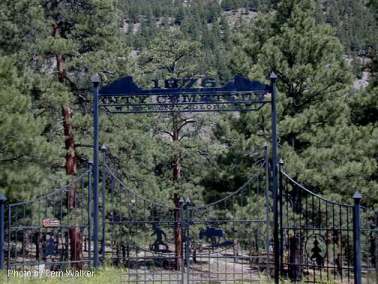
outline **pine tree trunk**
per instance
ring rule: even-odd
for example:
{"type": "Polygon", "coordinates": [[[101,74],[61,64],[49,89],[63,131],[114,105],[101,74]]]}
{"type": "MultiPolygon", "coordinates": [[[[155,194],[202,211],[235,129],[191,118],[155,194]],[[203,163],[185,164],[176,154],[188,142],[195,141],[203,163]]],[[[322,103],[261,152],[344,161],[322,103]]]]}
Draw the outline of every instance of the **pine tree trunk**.
{"type": "MultiPolygon", "coordinates": [[[[182,236],[182,232],[180,222],[181,217],[180,214],[180,197],[178,193],[175,193],[173,202],[175,207],[175,244],[176,270],[180,270],[183,264],[182,261],[183,249],[182,236]]],[[[181,170],[179,157],[176,155],[173,162],[173,181],[176,182],[180,179],[181,175],[181,170]]],[[[177,126],[175,122],[175,118],[174,116],[173,131],[172,139],[174,143],[179,140],[179,135],[177,126]]]]}
{"type": "Polygon", "coordinates": [[[69,229],[70,247],[71,261],[73,261],[73,268],[81,270],[83,267],[83,263],[81,262],[82,258],[82,251],[81,232],[79,227],[75,226],[76,227],[72,227],[69,229]]]}
{"type": "MultiPolygon", "coordinates": [[[[66,174],[72,177],[72,182],[69,187],[69,191],[67,193],[67,209],[72,209],[76,208],[76,185],[73,181],[77,173],[77,161],[72,121],[73,112],[71,107],[68,104],[63,106],[62,110],[63,120],[64,134],[65,150],[66,148],[65,164],[66,174]]],[[[73,261],[73,267],[77,269],[82,269],[81,256],[82,258],[82,239],[80,230],[78,226],[73,226],[69,229],[69,233],[71,252],[71,261],[73,261]]],[[[55,54],[58,78],[59,82],[63,83],[66,77],[64,57],[62,54],[55,54]]],[[[54,23],[53,26],[52,37],[61,37],[61,31],[58,23],[54,23]]]]}
{"type": "Polygon", "coordinates": [[[176,192],[174,196],[175,208],[175,244],[176,270],[180,270],[182,266],[182,255],[183,251],[182,236],[181,227],[179,221],[180,223],[180,201],[179,203],[180,198],[178,194],[176,192]]]}
{"type": "MultiPolygon", "coordinates": [[[[73,177],[77,174],[77,161],[75,145],[72,123],[72,112],[71,108],[67,105],[65,105],[62,110],[63,118],[63,122],[65,141],[65,145],[66,153],[65,164],[66,174],[73,177]]],[[[69,188],[67,195],[67,208],[70,209],[76,208],[76,187],[75,183],[72,183],[69,188]]]]}

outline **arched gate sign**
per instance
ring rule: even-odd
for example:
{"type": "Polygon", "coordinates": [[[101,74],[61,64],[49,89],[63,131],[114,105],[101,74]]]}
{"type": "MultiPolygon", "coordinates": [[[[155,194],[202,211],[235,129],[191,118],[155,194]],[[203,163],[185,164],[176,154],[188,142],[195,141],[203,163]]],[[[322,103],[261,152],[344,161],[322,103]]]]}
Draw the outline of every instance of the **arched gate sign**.
{"type": "MultiPolygon", "coordinates": [[[[93,263],[95,267],[100,265],[99,246],[99,176],[100,172],[99,159],[99,115],[100,109],[110,114],[170,113],[197,112],[244,112],[257,111],[267,104],[271,106],[272,117],[271,121],[272,135],[272,151],[271,155],[272,163],[272,184],[271,188],[273,193],[273,235],[274,277],[277,284],[279,280],[279,229],[278,206],[278,157],[277,134],[276,87],[277,76],[272,72],[269,85],[247,79],[241,76],[237,76],[231,81],[222,86],[218,86],[216,80],[205,78],[200,80],[192,79],[170,79],[163,82],[155,80],[153,89],[142,89],[129,77],[121,78],[106,86],[100,87],[100,75],[95,75],[91,78],[95,88],[93,103],[94,131],[93,158],[93,263]]],[[[213,235],[222,234],[217,229],[209,226],[202,231],[202,237],[209,238],[209,242],[217,242],[213,235]]],[[[163,245],[162,238],[164,237],[163,230],[155,224],[154,230],[157,240],[155,248],[163,245]]],[[[182,282],[186,279],[181,276],[180,281],[176,278],[173,282],[182,282]]],[[[181,212],[180,216],[192,213],[181,212]]],[[[181,227],[189,222],[182,221],[181,227]]],[[[187,211],[193,212],[189,208],[187,211]]]]}

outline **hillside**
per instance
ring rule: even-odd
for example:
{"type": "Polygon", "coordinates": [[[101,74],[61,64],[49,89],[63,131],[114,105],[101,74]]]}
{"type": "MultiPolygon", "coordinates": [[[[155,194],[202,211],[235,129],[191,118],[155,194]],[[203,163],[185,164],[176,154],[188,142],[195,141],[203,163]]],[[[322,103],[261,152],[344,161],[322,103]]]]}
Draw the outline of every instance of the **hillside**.
{"type": "MultiPolygon", "coordinates": [[[[135,49],[139,49],[150,41],[159,30],[170,29],[180,29],[190,38],[200,40],[206,49],[215,45],[221,49],[227,49],[230,45],[230,35],[236,33],[241,26],[252,24],[257,15],[268,15],[274,7],[274,1],[266,0],[257,0],[191,1],[174,0],[146,1],[125,0],[120,2],[123,20],[122,29],[127,35],[127,39],[135,49]]],[[[362,57],[366,57],[369,52],[369,48],[377,44],[375,40],[378,36],[377,29],[377,23],[367,1],[351,0],[324,0],[316,3],[316,17],[318,22],[330,24],[343,44],[356,76],[361,78],[362,72],[366,71],[366,66],[363,62],[362,57]]],[[[214,58],[209,58],[209,62],[214,61],[214,58]]],[[[357,86],[367,85],[365,82],[357,86]]]]}

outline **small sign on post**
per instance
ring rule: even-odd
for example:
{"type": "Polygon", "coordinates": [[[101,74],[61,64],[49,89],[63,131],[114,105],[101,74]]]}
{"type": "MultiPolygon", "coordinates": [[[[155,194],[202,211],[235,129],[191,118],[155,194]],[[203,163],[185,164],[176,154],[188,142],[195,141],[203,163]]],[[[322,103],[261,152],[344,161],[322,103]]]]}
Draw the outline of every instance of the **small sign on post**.
{"type": "Polygon", "coordinates": [[[60,226],[60,221],[58,219],[54,218],[47,218],[42,220],[42,224],[44,228],[49,228],[56,227],[60,226]]]}

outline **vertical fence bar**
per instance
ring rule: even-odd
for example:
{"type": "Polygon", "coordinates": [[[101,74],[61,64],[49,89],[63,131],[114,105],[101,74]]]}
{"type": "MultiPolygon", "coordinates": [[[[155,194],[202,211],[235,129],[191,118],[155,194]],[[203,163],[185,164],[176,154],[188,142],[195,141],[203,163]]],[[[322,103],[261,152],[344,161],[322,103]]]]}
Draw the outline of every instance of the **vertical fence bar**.
{"type": "Polygon", "coordinates": [[[92,263],[91,258],[91,243],[92,239],[91,234],[92,224],[91,219],[92,221],[92,211],[91,207],[92,193],[92,165],[93,165],[92,161],[89,161],[88,181],[88,198],[87,202],[88,220],[88,241],[87,245],[88,253],[88,263],[89,267],[92,263]]]}
{"type": "Polygon", "coordinates": [[[354,246],[354,283],[357,284],[361,284],[362,282],[361,267],[361,242],[360,238],[361,236],[360,215],[360,202],[362,197],[360,193],[356,192],[353,196],[354,202],[353,226],[354,246]]]}
{"type": "Polygon", "coordinates": [[[11,253],[10,255],[11,249],[11,222],[12,212],[11,205],[8,205],[8,237],[7,246],[8,250],[7,257],[7,270],[10,270],[10,261],[11,253]]]}
{"type": "Polygon", "coordinates": [[[191,221],[190,217],[191,203],[190,199],[189,198],[185,201],[184,214],[184,218],[185,233],[183,237],[184,238],[185,246],[185,252],[186,278],[186,282],[188,283],[192,282],[190,280],[190,268],[191,270],[190,263],[190,243],[189,228],[191,221]]]}
{"type": "Polygon", "coordinates": [[[282,276],[284,273],[283,260],[284,244],[284,240],[283,219],[283,192],[284,188],[283,183],[283,177],[281,172],[283,168],[284,163],[282,159],[280,159],[279,164],[279,198],[279,227],[280,231],[279,235],[280,239],[280,248],[279,252],[280,256],[280,272],[282,276]]]}
{"type": "Polygon", "coordinates": [[[374,240],[373,240],[375,244],[375,251],[373,252],[374,254],[375,269],[376,283],[378,283],[378,230],[377,232],[378,224],[378,214],[376,214],[375,218],[375,222],[374,224],[376,229],[375,230],[373,233],[373,236],[374,240]]]}
{"type": "Polygon", "coordinates": [[[184,230],[183,224],[184,212],[184,199],[181,197],[179,201],[179,219],[176,219],[176,222],[180,223],[178,225],[181,231],[181,243],[179,248],[181,251],[180,256],[179,254],[180,260],[176,255],[176,262],[179,263],[180,267],[179,268],[181,271],[181,283],[184,284],[186,283],[185,278],[185,265],[183,255],[183,249],[182,245],[184,230]]]}
{"type": "Polygon", "coordinates": [[[264,149],[265,177],[265,220],[266,228],[265,245],[267,253],[267,259],[266,263],[268,274],[270,273],[271,265],[270,260],[271,262],[270,253],[270,226],[271,226],[269,214],[269,209],[270,205],[269,198],[269,178],[270,180],[269,171],[269,160],[268,145],[266,144],[264,145],[264,149]]]}
{"type": "Polygon", "coordinates": [[[107,169],[106,168],[107,150],[107,146],[103,145],[101,149],[103,154],[102,176],[102,236],[101,243],[102,261],[103,265],[105,261],[105,246],[106,242],[105,238],[106,238],[105,228],[106,202],[106,176],[107,178],[106,173],[107,169]]]}
{"type": "Polygon", "coordinates": [[[98,232],[99,200],[98,192],[99,176],[99,116],[99,94],[100,78],[98,74],[92,76],[91,80],[95,89],[93,95],[93,264],[95,268],[99,266],[98,232]]]}
{"type": "Polygon", "coordinates": [[[276,98],[276,87],[277,75],[272,72],[270,76],[271,84],[271,95],[272,129],[272,174],[273,172],[272,181],[273,198],[274,228],[273,232],[274,246],[274,280],[276,284],[280,283],[279,282],[280,274],[280,266],[279,251],[280,247],[279,242],[279,224],[278,201],[279,190],[278,185],[278,152],[277,129],[277,121],[276,98]]]}
{"type": "Polygon", "coordinates": [[[4,239],[5,233],[5,214],[4,216],[6,198],[4,194],[0,194],[0,270],[3,270],[4,268],[4,251],[5,247],[4,245],[5,237],[4,239]]]}

